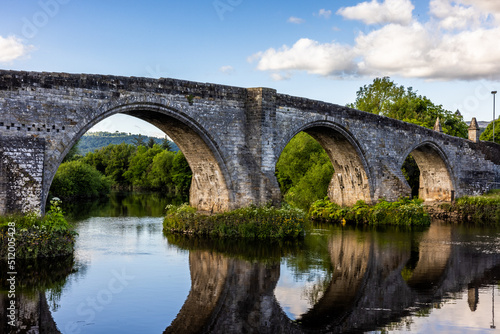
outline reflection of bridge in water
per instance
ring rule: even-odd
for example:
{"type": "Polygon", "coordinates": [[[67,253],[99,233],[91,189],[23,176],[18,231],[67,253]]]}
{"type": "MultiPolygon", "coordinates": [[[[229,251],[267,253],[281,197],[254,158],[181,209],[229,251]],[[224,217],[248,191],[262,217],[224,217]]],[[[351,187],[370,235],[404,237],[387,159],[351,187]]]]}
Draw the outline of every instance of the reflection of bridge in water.
{"type": "MultiPolygon", "coordinates": [[[[472,311],[477,304],[477,288],[484,283],[491,283],[493,277],[500,275],[500,254],[487,254],[482,250],[472,251],[459,245],[461,237],[449,225],[434,225],[425,232],[408,232],[408,238],[404,240],[396,238],[390,233],[343,230],[329,236],[325,251],[329,252],[332,271],[330,282],[315,305],[295,322],[288,318],[275,295],[275,289],[280,277],[280,256],[266,256],[273,259],[265,262],[245,260],[252,257],[227,255],[204,246],[183,238],[169,239],[169,243],[190,249],[191,291],[176,318],[166,329],[164,333],[208,333],[212,332],[235,333],[255,332],[262,333],[276,333],[341,332],[374,330],[410,314],[409,310],[440,301],[449,293],[469,290],[469,304],[472,311]]],[[[36,328],[41,332],[56,333],[56,325],[52,319],[49,306],[43,292],[17,296],[18,305],[23,305],[19,320],[25,329],[36,328]]],[[[7,296],[0,297],[0,308],[5,309],[7,296]]],[[[3,316],[0,328],[5,330],[9,328],[3,316]]]]}
{"type": "Polygon", "coordinates": [[[191,291],[182,309],[164,333],[205,333],[214,332],[237,333],[248,332],[273,333],[344,332],[375,329],[409,314],[410,308],[439,301],[447,294],[464,290],[469,284],[480,281],[492,271],[500,273],[500,254],[481,255],[464,252],[461,247],[453,247],[453,233],[450,226],[433,225],[426,233],[414,235],[414,245],[388,240],[377,240],[377,235],[368,233],[360,241],[360,235],[352,231],[347,231],[329,238],[329,249],[333,271],[330,283],[317,303],[297,321],[290,320],[284,312],[274,294],[274,290],[279,279],[279,265],[253,263],[206,251],[191,251],[190,260],[192,286],[191,291]]]}

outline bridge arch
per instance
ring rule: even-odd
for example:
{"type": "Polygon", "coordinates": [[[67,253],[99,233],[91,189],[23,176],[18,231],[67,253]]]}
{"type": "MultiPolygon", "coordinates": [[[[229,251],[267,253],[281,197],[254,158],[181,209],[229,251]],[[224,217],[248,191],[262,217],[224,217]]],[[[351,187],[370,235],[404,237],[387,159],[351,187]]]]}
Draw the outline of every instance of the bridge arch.
{"type": "Polygon", "coordinates": [[[340,125],[329,121],[315,121],[304,125],[296,129],[285,137],[278,153],[281,154],[285,147],[295,135],[301,132],[305,132],[315,139],[325,150],[329,157],[334,169],[334,173],[330,182],[328,189],[328,196],[331,201],[343,206],[348,206],[353,205],[359,200],[363,200],[368,203],[372,202],[373,195],[375,187],[369,166],[365,157],[365,154],[359,143],[349,131],[340,125]]]}
{"type": "Polygon", "coordinates": [[[414,145],[406,151],[399,163],[402,167],[404,160],[408,155],[412,155],[420,171],[418,197],[426,202],[441,201],[452,201],[454,198],[454,193],[456,188],[451,165],[445,152],[435,143],[431,141],[424,141],[414,145]]]}
{"type": "Polygon", "coordinates": [[[43,202],[46,202],[49,189],[57,169],[70,149],[88,130],[101,121],[115,114],[122,113],[141,119],[157,127],[173,139],[185,156],[193,173],[190,191],[190,204],[199,210],[216,212],[229,210],[234,202],[231,179],[228,168],[217,142],[202,125],[178,109],[170,107],[164,104],[147,102],[125,102],[112,105],[105,105],[86,121],[81,124],[75,126],[74,135],[66,137],[56,144],[55,152],[62,152],[57,156],[51,158],[56,161],[48,166],[52,167],[45,170],[46,180],[43,202]]]}

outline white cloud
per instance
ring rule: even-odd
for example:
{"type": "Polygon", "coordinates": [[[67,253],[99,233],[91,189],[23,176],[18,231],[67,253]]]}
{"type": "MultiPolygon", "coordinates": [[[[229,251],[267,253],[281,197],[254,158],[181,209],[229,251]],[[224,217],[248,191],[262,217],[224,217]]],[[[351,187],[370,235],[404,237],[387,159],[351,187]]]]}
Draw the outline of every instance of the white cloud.
{"type": "MultiPolygon", "coordinates": [[[[277,50],[271,48],[263,52],[258,53],[249,58],[250,61],[254,60],[258,60],[257,69],[264,71],[270,71],[275,72],[297,70],[303,70],[311,74],[317,74],[327,76],[339,76],[343,74],[352,72],[355,68],[354,57],[355,55],[352,48],[335,43],[321,44],[308,38],[304,38],[297,41],[291,48],[285,45],[281,49],[277,50]]],[[[278,79],[277,74],[273,78],[278,79]]]]}
{"type": "Polygon", "coordinates": [[[318,16],[323,17],[327,19],[329,19],[332,13],[332,11],[330,10],[320,9],[318,13],[318,16]]]}
{"type": "Polygon", "coordinates": [[[415,23],[410,26],[403,26],[395,24],[387,25],[366,35],[361,33],[357,38],[355,47],[356,53],[363,58],[358,64],[360,74],[392,75],[395,74],[412,77],[424,77],[429,74],[427,65],[429,60],[427,52],[433,48],[433,44],[432,39],[427,30],[420,23],[415,23]]]}
{"type": "Polygon", "coordinates": [[[27,55],[31,51],[33,47],[31,46],[24,45],[21,40],[14,36],[4,37],[0,36],[0,62],[9,62],[27,55]]]}
{"type": "Polygon", "coordinates": [[[301,24],[305,22],[305,20],[297,17],[292,17],[294,16],[290,17],[287,21],[287,22],[295,24],[301,24]]]}
{"type": "MultiPolygon", "coordinates": [[[[500,25],[495,18],[500,16],[500,5],[495,5],[485,0],[477,0],[477,5],[471,6],[473,0],[430,0],[430,11],[431,17],[428,22],[419,22],[411,17],[400,22],[388,23],[367,33],[360,32],[352,44],[322,43],[306,38],[299,39],[292,47],[286,45],[277,50],[273,48],[255,54],[248,60],[257,62],[257,69],[270,72],[275,80],[289,79],[296,71],[304,71],[310,74],[335,77],[364,75],[397,76],[435,80],[455,80],[500,79],[500,25]]],[[[387,0],[382,3],[376,1],[364,2],[351,8],[357,8],[360,14],[364,6],[381,8],[395,2],[402,5],[406,2],[402,0],[387,0]]],[[[405,12],[410,13],[413,7],[409,6],[405,12]]],[[[378,18],[377,22],[384,21],[378,18]]],[[[373,23],[367,20],[367,24],[373,23]]]]}
{"type": "Polygon", "coordinates": [[[486,19],[487,15],[481,10],[476,7],[465,5],[447,0],[430,0],[430,14],[439,20],[439,26],[445,30],[463,29],[480,26],[482,21],[486,19]]]}
{"type": "Polygon", "coordinates": [[[369,25],[376,24],[396,23],[403,24],[410,24],[412,21],[412,12],[414,7],[410,0],[384,0],[383,4],[375,0],[368,2],[363,2],[351,7],[343,7],[338,10],[337,13],[347,19],[354,20],[359,20],[369,25]]]}
{"type": "Polygon", "coordinates": [[[219,71],[225,74],[230,74],[234,73],[234,68],[231,66],[229,65],[225,65],[227,66],[223,66],[219,68],[219,71]]]}

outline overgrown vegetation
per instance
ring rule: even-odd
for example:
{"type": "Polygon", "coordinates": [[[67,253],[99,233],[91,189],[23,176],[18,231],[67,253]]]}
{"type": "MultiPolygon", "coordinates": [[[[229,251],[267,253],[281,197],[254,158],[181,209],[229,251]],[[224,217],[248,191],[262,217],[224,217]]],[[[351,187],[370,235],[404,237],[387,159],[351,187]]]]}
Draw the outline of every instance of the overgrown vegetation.
{"type": "Polygon", "coordinates": [[[419,95],[410,87],[399,86],[387,77],[374,79],[372,84],[361,87],[357,92],[357,96],[356,101],[347,106],[360,110],[404,121],[432,129],[438,117],[440,120],[443,132],[450,135],[463,138],[468,138],[468,127],[459,113],[453,112],[446,110],[440,105],[436,105],[425,96],[419,95]]]}
{"type": "MultiPolygon", "coordinates": [[[[480,137],[480,140],[485,141],[489,141],[493,142],[493,122],[490,122],[480,137]]],[[[494,125],[495,123],[495,143],[500,144],[500,119],[496,119],[494,125]]]]}
{"type": "MultiPolygon", "coordinates": [[[[468,127],[459,113],[446,110],[440,105],[436,105],[426,97],[418,94],[410,87],[399,86],[387,77],[374,79],[370,85],[365,85],[358,90],[356,101],[348,106],[360,110],[377,114],[426,127],[432,129],[438,117],[444,133],[466,139],[468,135],[468,127]]],[[[285,201],[291,205],[307,210],[314,201],[324,198],[327,194],[327,189],[333,173],[333,167],[327,154],[318,142],[305,133],[298,133],[284,149],[276,166],[276,175],[285,201]]],[[[413,196],[418,196],[420,170],[410,154],[402,166],[402,171],[411,188],[413,196]]],[[[499,136],[500,140],[500,123],[499,125],[499,136]]]]}
{"type": "Polygon", "coordinates": [[[171,205],[167,206],[167,214],[164,220],[163,226],[165,231],[203,236],[227,238],[270,239],[279,239],[298,238],[304,235],[307,218],[305,213],[301,210],[288,207],[280,209],[272,207],[258,207],[252,206],[223,213],[212,215],[206,215],[196,212],[196,209],[191,207],[186,204],[179,206],[175,206],[171,205]]]}
{"type": "Polygon", "coordinates": [[[96,197],[100,195],[109,193],[111,188],[122,190],[156,191],[161,190],[166,196],[178,197],[183,201],[187,201],[192,173],[184,156],[181,151],[174,152],[170,151],[168,146],[163,147],[154,143],[150,146],[136,145],[122,143],[117,145],[109,145],[103,148],[87,154],[83,157],[77,155],[70,161],[62,163],[56,174],[50,190],[50,194],[64,199],[79,197],[96,197]]]}
{"type": "Polygon", "coordinates": [[[334,170],[331,162],[327,154],[320,144],[308,134],[301,132],[294,137],[285,148],[282,153],[276,166],[276,175],[285,201],[291,205],[307,211],[310,206],[313,202],[326,196],[329,184],[334,170]]]}
{"type": "Polygon", "coordinates": [[[58,197],[51,200],[50,209],[43,218],[33,213],[21,216],[0,217],[0,259],[8,258],[9,240],[12,245],[12,238],[15,238],[15,258],[32,258],[62,256],[72,254],[74,247],[76,233],[64,217],[58,197]]]}
{"type": "Polygon", "coordinates": [[[369,205],[362,201],[358,201],[353,207],[343,207],[331,202],[327,199],[316,201],[311,207],[309,212],[311,219],[320,220],[333,223],[338,223],[378,225],[401,225],[412,226],[419,225],[423,226],[430,225],[430,218],[426,211],[421,200],[415,199],[411,200],[403,198],[395,202],[389,202],[382,200],[374,205],[369,205]]]}
{"type": "Polygon", "coordinates": [[[470,223],[478,224],[493,223],[500,223],[500,189],[493,190],[482,196],[466,196],[459,198],[452,204],[442,204],[441,208],[448,212],[454,212],[459,220],[470,223]]]}
{"type": "Polygon", "coordinates": [[[175,152],[179,150],[177,146],[172,142],[165,139],[121,132],[89,132],[82,136],[79,142],[77,153],[83,155],[105,147],[111,145],[118,145],[123,143],[135,146],[152,146],[151,143],[163,146],[170,145],[170,150],[175,152]]]}
{"type": "Polygon", "coordinates": [[[73,160],[75,161],[66,162],[61,164],[52,182],[51,191],[55,193],[58,197],[65,199],[79,197],[96,197],[107,194],[109,193],[112,182],[110,178],[105,176],[93,167],[79,160],[73,160]]]}

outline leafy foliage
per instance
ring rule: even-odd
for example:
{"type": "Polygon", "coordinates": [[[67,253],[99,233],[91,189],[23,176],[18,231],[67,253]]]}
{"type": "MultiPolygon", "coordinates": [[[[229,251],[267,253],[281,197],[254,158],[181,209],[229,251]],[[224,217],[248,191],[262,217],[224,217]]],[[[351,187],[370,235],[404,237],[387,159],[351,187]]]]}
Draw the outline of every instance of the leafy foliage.
{"type": "Polygon", "coordinates": [[[307,210],[314,201],[325,197],[327,193],[328,188],[333,172],[333,166],[327,154],[318,142],[306,133],[302,132],[294,137],[284,149],[276,166],[276,175],[285,201],[291,205],[307,210]]]}
{"type": "MultiPolygon", "coordinates": [[[[480,136],[480,140],[493,142],[493,122],[490,122],[484,131],[480,136]]],[[[496,119],[498,120],[495,120],[495,143],[500,144],[500,119],[496,119]]]]}
{"type": "Polygon", "coordinates": [[[438,116],[444,133],[454,136],[464,138],[468,138],[468,127],[460,114],[443,109],[442,105],[437,105],[430,101],[427,97],[419,95],[410,87],[399,86],[387,77],[374,79],[372,84],[361,87],[357,92],[357,96],[356,101],[347,106],[360,110],[396,119],[415,124],[432,129],[438,116]]]}
{"type": "Polygon", "coordinates": [[[51,190],[52,195],[64,198],[75,197],[94,197],[103,193],[109,193],[110,187],[126,190],[131,189],[146,191],[156,191],[161,190],[164,194],[187,201],[192,175],[188,162],[180,151],[174,152],[170,151],[168,144],[166,149],[155,143],[152,147],[142,146],[136,147],[130,144],[121,143],[117,145],[110,145],[85,155],[77,160],[61,164],[52,185],[51,190]]]}
{"type": "Polygon", "coordinates": [[[384,200],[379,201],[376,205],[371,206],[362,201],[358,201],[353,207],[342,207],[325,199],[317,201],[312,205],[309,213],[312,219],[321,220],[333,223],[342,223],[378,225],[404,225],[408,226],[421,225],[426,226],[430,224],[430,217],[426,212],[421,200],[410,200],[405,197],[396,202],[388,202],[384,200]]]}
{"type": "Polygon", "coordinates": [[[111,184],[111,180],[98,171],[94,167],[78,160],[76,161],[72,161],[61,164],[54,178],[50,191],[51,195],[63,198],[86,197],[97,197],[101,195],[109,193],[111,184]]]}
{"type": "Polygon", "coordinates": [[[155,144],[150,148],[143,146],[139,146],[136,151],[134,155],[130,158],[129,163],[128,169],[123,174],[123,176],[128,183],[135,187],[142,188],[151,188],[148,177],[148,174],[154,158],[156,155],[162,152],[162,150],[159,146],[155,144]]]}
{"type": "Polygon", "coordinates": [[[457,212],[459,220],[476,224],[495,223],[500,224],[500,189],[493,190],[482,196],[465,196],[457,199],[455,202],[448,206],[442,208],[452,212],[457,212]]]}
{"type": "Polygon", "coordinates": [[[169,143],[172,151],[179,151],[178,147],[172,142],[165,139],[120,132],[88,132],[80,139],[78,147],[78,153],[84,155],[90,152],[101,149],[109,145],[118,145],[123,143],[135,146],[145,145],[145,143],[149,143],[152,139],[156,145],[164,145],[165,141],[169,143]]]}
{"type": "Polygon", "coordinates": [[[8,233],[10,227],[14,226],[15,234],[14,232],[16,256],[18,258],[27,258],[50,257],[66,255],[72,254],[74,247],[75,237],[76,233],[64,218],[62,210],[60,208],[60,200],[56,198],[51,201],[50,209],[45,217],[41,218],[37,215],[33,213],[24,216],[4,217],[0,217],[0,259],[7,257],[8,246],[10,237],[8,233]]]}
{"type": "Polygon", "coordinates": [[[229,238],[272,239],[301,238],[304,234],[306,222],[306,214],[301,210],[295,209],[287,207],[280,209],[272,207],[257,207],[253,206],[211,216],[197,213],[195,209],[185,204],[178,206],[171,205],[167,206],[167,214],[163,223],[165,231],[214,237],[229,238]]]}
{"type": "MultiPolygon", "coordinates": [[[[387,77],[374,79],[372,84],[361,87],[357,92],[356,102],[347,105],[348,107],[396,119],[432,129],[433,128],[437,118],[439,118],[443,132],[449,135],[464,138],[468,138],[468,127],[460,114],[443,109],[442,105],[437,105],[430,101],[427,97],[419,95],[410,87],[399,86],[387,77]]],[[[418,196],[420,171],[414,159],[410,154],[406,159],[402,167],[402,171],[409,184],[412,189],[412,196],[418,196]]]]}

